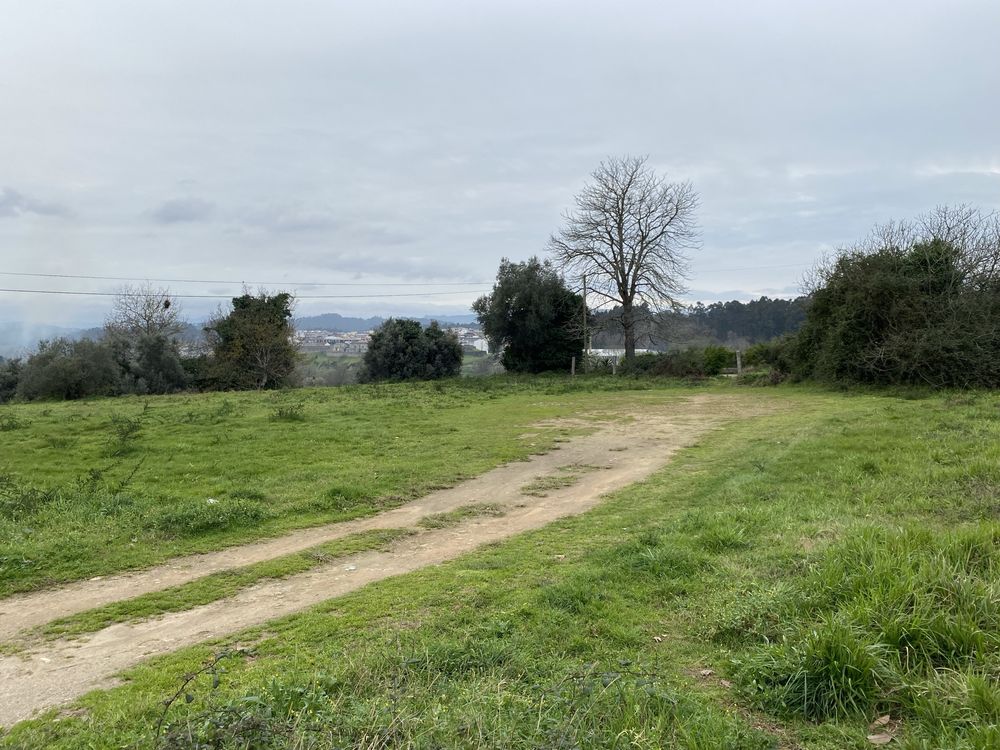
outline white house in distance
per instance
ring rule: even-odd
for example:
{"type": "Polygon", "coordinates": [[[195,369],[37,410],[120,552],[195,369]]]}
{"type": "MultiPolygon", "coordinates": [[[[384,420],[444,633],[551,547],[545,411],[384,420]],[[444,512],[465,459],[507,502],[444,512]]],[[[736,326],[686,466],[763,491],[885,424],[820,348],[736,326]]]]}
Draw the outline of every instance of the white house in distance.
{"type": "Polygon", "coordinates": [[[470,349],[484,353],[488,351],[488,344],[481,331],[477,329],[468,327],[450,327],[444,330],[446,330],[455,334],[463,348],[470,349]]]}

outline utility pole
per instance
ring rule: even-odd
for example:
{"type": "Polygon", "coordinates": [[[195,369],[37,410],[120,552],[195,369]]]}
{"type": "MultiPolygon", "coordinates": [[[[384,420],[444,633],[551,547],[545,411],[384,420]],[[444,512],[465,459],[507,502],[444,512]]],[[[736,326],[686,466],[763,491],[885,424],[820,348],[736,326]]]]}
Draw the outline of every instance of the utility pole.
{"type": "Polygon", "coordinates": [[[587,289],[586,274],[582,274],[583,296],[583,327],[584,349],[585,356],[588,356],[590,347],[589,344],[587,322],[588,313],[587,300],[587,289]]]}

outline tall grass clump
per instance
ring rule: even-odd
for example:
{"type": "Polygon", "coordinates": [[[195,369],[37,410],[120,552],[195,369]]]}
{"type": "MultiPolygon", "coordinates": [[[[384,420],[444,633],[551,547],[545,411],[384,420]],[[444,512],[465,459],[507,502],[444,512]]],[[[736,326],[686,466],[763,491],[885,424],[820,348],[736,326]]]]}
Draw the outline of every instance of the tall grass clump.
{"type": "Polygon", "coordinates": [[[913,529],[859,528],[825,552],[804,578],[775,603],[779,616],[773,620],[772,644],[754,647],[734,661],[742,688],[756,704],[776,714],[818,721],[886,712],[917,720],[912,736],[939,739],[938,729],[947,725],[951,732],[996,724],[1000,713],[1000,694],[996,682],[1000,661],[1000,523],[982,523],[947,532],[913,529]]]}

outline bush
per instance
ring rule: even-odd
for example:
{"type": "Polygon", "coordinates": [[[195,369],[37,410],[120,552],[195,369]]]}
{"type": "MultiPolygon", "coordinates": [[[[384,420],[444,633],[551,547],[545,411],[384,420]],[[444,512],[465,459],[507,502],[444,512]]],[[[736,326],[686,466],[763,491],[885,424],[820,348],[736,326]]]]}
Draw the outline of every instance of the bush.
{"type": "Polygon", "coordinates": [[[179,391],[188,386],[190,379],[181,361],[177,343],[162,335],[149,334],[139,337],[135,343],[130,371],[136,383],[134,393],[164,394],[179,391]]]}
{"type": "Polygon", "coordinates": [[[770,369],[765,371],[757,371],[745,372],[737,377],[736,384],[744,386],[774,386],[786,381],[788,377],[786,373],[776,369],[770,369]]]}
{"type": "Polygon", "coordinates": [[[383,381],[430,380],[456,376],[461,372],[462,350],[457,338],[453,333],[445,332],[433,321],[425,330],[418,321],[390,318],[373,332],[358,375],[358,380],[363,383],[383,381]]]}
{"type": "Polygon", "coordinates": [[[708,346],[702,351],[703,371],[706,376],[714,376],[719,375],[724,368],[735,366],[735,353],[725,347],[717,346],[708,346]]]}
{"type": "Polygon", "coordinates": [[[735,364],[735,354],[725,347],[710,346],[705,348],[690,348],[655,354],[651,353],[640,354],[631,360],[623,360],[621,364],[623,374],[638,376],[651,376],[681,378],[700,378],[718,375],[722,369],[735,364]]]}
{"type": "Polygon", "coordinates": [[[788,374],[792,372],[795,341],[793,337],[783,337],[770,341],[756,344],[746,349],[743,354],[743,363],[749,367],[757,367],[766,366],[777,372],[788,374]]]}
{"type": "Polygon", "coordinates": [[[803,327],[795,338],[792,369],[801,375],[821,380],[878,384],[915,384],[939,387],[1000,387],[1000,338],[995,334],[1000,317],[1000,217],[964,208],[942,209],[913,223],[878,228],[867,241],[841,252],[837,258],[819,271],[803,327]]]}
{"type": "Polygon", "coordinates": [[[16,358],[8,360],[0,358],[0,404],[11,401],[15,397],[22,368],[21,360],[16,358]]]}
{"type": "Polygon", "coordinates": [[[115,395],[121,392],[123,375],[121,367],[111,347],[105,343],[88,340],[72,341],[63,338],[40,342],[37,352],[29,357],[21,371],[17,389],[17,396],[26,400],[47,399],[74,399],[102,395],[115,395]]]}

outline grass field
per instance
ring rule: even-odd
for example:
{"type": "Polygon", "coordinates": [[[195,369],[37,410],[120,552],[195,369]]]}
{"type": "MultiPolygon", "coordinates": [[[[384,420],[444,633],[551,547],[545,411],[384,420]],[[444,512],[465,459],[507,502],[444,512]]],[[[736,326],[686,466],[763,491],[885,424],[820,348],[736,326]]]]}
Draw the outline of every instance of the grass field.
{"type": "Polygon", "coordinates": [[[126,398],[0,407],[0,595],[151,564],[177,554],[204,551],[293,528],[369,515],[501,464],[546,450],[565,430],[534,430],[531,439],[521,437],[536,421],[655,398],[678,388],[622,393],[627,383],[580,379],[576,381],[497,378],[456,381],[446,384],[391,385],[253,393],[208,394],[151,398],[126,398]]]}
{"type": "MultiPolygon", "coordinates": [[[[749,389],[715,386],[738,399],[771,399],[789,408],[732,426],[683,451],[652,479],[617,493],[597,509],[441,565],[380,583],[240,636],[236,641],[190,648],[128,672],[125,686],[88,696],[73,710],[22,723],[0,738],[4,747],[342,748],[410,747],[867,748],[884,741],[905,749],[1000,747],[1000,397],[990,394],[935,395],[841,394],[801,388],[749,389]],[[185,677],[222,658],[179,692],[185,677]]],[[[622,392],[628,381],[499,381],[478,384],[258,395],[42,406],[7,410],[21,425],[0,434],[10,486],[86,487],[89,467],[113,463],[97,483],[122,482],[144,451],[151,454],[123,491],[145,510],[111,515],[99,543],[123,547],[113,565],[139,564],[182,549],[203,548],[246,537],[254,530],[237,525],[186,532],[149,522],[168,508],[258,482],[273,516],[263,519],[266,532],[362,512],[458,478],[456,455],[465,474],[545,448],[556,435],[519,440],[527,423],[601,404],[609,407],[691,390],[622,392]],[[144,422],[127,461],[111,462],[116,436],[108,409],[144,422]],[[351,432],[340,460],[352,470],[330,477],[339,462],[323,463],[317,441],[334,438],[333,421],[351,432]],[[318,486],[358,500],[344,509],[310,505],[318,486]],[[388,479],[363,471],[373,458],[397,467],[388,479]],[[149,535],[146,545],[118,542],[138,529],[149,535]],[[65,424],[72,445],[51,445],[65,424]],[[289,467],[287,456],[298,449],[310,457],[289,467]],[[184,426],[185,408],[205,436],[184,426]]],[[[90,562],[84,554],[35,574],[2,572],[8,591],[78,575],[90,562]]],[[[72,492],[63,488],[52,503],[66,505],[13,542],[44,556],[30,537],[52,535],[77,511],[72,492]]],[[[23,517],[6,514],[4,530],[21,528],[23,517]]]]}

